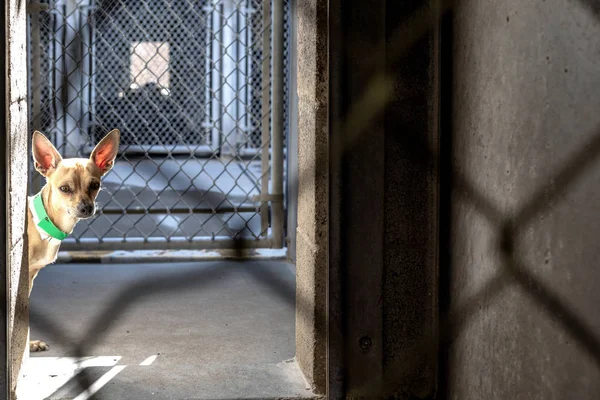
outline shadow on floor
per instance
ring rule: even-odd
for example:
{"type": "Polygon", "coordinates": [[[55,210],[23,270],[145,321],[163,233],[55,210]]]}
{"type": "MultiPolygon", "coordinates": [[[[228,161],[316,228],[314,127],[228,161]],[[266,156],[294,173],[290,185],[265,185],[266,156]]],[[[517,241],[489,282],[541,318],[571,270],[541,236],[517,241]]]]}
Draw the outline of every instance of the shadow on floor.
{"type": "Polygon", "coordinates": [[[311,393],[294,360],[295,288],[295,273],[293,265],[280,261],[224,262],[213,263],[121,264],[75,264],[53,265],[43,269],[36,280],[31,298],[32,318],[31,339],[48,340],[51,347],[48,352],[32,354],[23,386],[42,398],[79,399],[187,399],[191,398],[206,399],[310,397],[311,393]],[[141,281],[151,281],[159,286],[174,274],[183,274],[192,280],[178,290],[156,290],[138,298],[125,309],[114,311],[114,320],[94,333],[98,338],[85,348],[86,361],[81,364],[73,345],[85,336],[96,319],[123,290],[141,281]],[[50,319],[73,343],[57,343],[36,324],[35,316],[40,314],[50,319]],[[86,368],[93,395],[83,391],[76,377],[86,368]]]}

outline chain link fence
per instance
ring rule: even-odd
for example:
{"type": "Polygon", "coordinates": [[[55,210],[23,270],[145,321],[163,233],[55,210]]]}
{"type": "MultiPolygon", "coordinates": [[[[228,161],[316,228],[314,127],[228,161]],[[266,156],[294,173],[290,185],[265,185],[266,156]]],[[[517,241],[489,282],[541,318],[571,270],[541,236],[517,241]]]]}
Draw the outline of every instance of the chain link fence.
{"type": "MultiPolygon", "coordinates": [[[[112,128],[121,129],[121,150],[114,168],[104,179],[103,190],[98,197],[98,213],[95,219],[79,223],[71,238],[64,242],[65,249],[133,249],[148,246],[152,248],[223,247],[232,239],[242,238],[252,247],[282,247],[283,218],[272,216],[273,207],[283,207],[283,191],[273,187],[273,182],[282,181],[285,173],[284,156],[276,157],[272,153],[284,154],[288,122],[290,1],[285,1],[283,12],[275,15],[269,2],[258,0],[148,0],[137,2],[121,0],[46,0],[30,5],[29,24],[29,45],[30,127],[48,135],[64,157],[87,157],[97,142],[112,128]],[[274,74],[273,45],[283,45],[283,69],[274,74]],[[274,106],[282,108],[283,123],[273,123],[274,106]],[[273,77],[280,77],[280,90],[274,90],[273,77]],[[282,26],[283,35],[273,35],[273,28],[282,26]]],[[[41,178],[32,173],[31,193],[41,190],[41,178]]]]}

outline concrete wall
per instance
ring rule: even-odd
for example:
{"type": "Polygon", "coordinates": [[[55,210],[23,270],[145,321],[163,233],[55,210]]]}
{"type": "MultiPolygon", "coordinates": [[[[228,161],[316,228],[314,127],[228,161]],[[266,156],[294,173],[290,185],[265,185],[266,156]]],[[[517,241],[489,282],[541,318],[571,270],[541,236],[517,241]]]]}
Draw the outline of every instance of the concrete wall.
{"type": "Polygon", "coordinates": [[[297,9],[297,57],[299,61],[297,66],[298,116],[298,221],[296,236],[296,356],[302,371],[317,392],[324,393],[326,373],[326,328],[325,313],[327,289],[328,205],[328,47],[327,0],[307,0],[298,2],[297,9]]]}
{"type": "MultiPolygon", "coordinates": [[[[0,243],[5,244],[0,247],[0,295],[4,300],[4,306],[0,307],[0,319],[8,322],[9,310],[7,306],[9,297],[7,289],[9,278],[8,276],[9,268],[7,264],[8,259],[7,232],[7,195],[6,190],[0,190],[0,236],[0,243]]],[[[0,368],[0,395],[6,397],[9,392],[10,380],[8,368],[9,335],[8,330],[8,324],[5,324],[0,331],[0,361],[2,364],[0,368]]],[[[0,165],[2,168],[0,171],[0,189],[6,188],[7,183],[6,168],[7,164],[6,139],[6,123],[0,126],[0,134],[3,139],[0,139],[0,165]]],[[[4,94],[0,99],[0,110],[4,121],[7,114],[6,91],[6,74],[0,74],[0,85],[4,94]]],[[[0,3],[1,16],[0,21],[0,31],[5,34],[7,24],[6,17],[6,7],[4,3],[0,3]]],[[[0,60],[3,72],[7,69],[6,55],[6,39],[0,42],[0,54],[4,55],[0,60]]]]}
{"type": "Polygon", "coordinates": [[[27,187],[22,183],[27,182],[28,142],[27,114],[28,108],[27,95],[26,40],[26,1],[11,0],[5,3],[5,42],[6,78],[5,91],[6,99],[5,110],[6,134],[3,138],[7,152],[6,168],[1,168],[6,180],[6,214],[3,223],[6,228],[6,246],[7,252],[2,259],[6,266],[8,283],[8,323],[10,390],[14,393],[24,354],[28,354],[27,338],[28,334],[28,285],[26,225],[26,203],[27,187]]]}
{"type": "Polygon", "coordinates": [[[449,237],[451,269],[447,290],[451,301],[450,312],[468,312],[449,351],[442,377],[445,381],[442,395],[457,399],[593,399],[600,398],[599,340],[600,336],[600,272],[598,268],[600,259],[600,112],[600,16],[598,2],[557,0],[463,0],[455,10],[453,23],[452,140],[449,162],[465,181],[454,176],[449,237]],[[532,277],[522,276],[524,285],[518,285],[510,275],[504,285],[485,286],[508,263],[501,250],[500,226],[507,217],[514,217],[514,266],[526,268],[532,277]],[[549,311],[549,300],[558,300],[549,311]],[[572,310],[576,318],[568,319],[572,310]]]}

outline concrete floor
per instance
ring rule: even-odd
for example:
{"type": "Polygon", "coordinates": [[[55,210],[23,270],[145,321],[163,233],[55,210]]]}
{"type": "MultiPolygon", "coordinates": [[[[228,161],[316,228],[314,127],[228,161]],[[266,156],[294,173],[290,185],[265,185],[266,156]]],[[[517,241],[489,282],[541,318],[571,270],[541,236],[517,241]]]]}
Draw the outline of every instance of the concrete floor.
{"type": "Polygon", "coordinates": [[[24,399],[175,399],[291,398],[310,397],[311,393],[294,360],[295,271],[292,265],[282,262],[269,261],[237,262],[208,262],[157,264],[74,264],[52,265],[41,271],[35,282],[31,298],[31,338],[44,340],[52,346],[49,351],[32,354],[27,367],[27,376],[18,389],[25,391],[24,399]],[[97,392],[91,396],[76,382],[82,369],[88,372],[88,383],[97,392]],[[62,339],[53,335],[36,315],[44,316],[54,323],[63,334],[62,339]],[[90,340],[80,356],[88,357],[81,365],[73,345],[85,337],[90,340]]]}

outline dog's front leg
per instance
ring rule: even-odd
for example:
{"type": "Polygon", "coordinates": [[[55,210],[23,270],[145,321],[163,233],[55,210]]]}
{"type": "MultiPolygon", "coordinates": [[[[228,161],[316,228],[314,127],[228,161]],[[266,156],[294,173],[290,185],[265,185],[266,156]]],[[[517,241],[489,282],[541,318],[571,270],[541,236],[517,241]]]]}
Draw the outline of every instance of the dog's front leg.
{"type": "MultiPolygon", "coordinates": [[[[29,346],[30,352],[35,352],[48,350],[49,349],[49,345],[43,341],[37,340],[30,341],[32,340],[29,341],[29,346]]],[[[39,270],[30,271],[29,276],[29,296],[30,296],[32,289],[34,279],[39,271],[39,270]]]]}
{"type": "Polygon", "coordinates": [[[48,350],[50,346],[46,343],[42,341],[38,340],[34,340],[29,342],[30,353],[31,352],[35,352],[48,350]]]}

